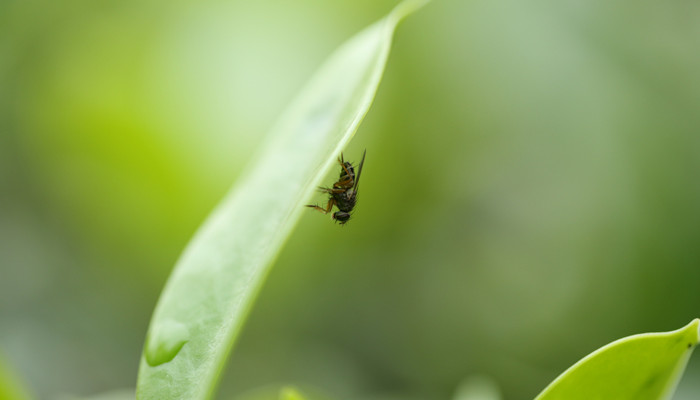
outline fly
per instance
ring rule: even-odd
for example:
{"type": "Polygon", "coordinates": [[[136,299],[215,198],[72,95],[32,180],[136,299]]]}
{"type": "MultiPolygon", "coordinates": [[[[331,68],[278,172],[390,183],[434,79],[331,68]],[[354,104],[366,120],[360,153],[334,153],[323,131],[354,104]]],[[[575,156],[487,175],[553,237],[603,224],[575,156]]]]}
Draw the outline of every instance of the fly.
{"type": "Polygon", "coordinates": [[[320,191],[329,195],[329,199],[325,208],[315,205],[306,205],[326,214],[332,211],[334,205],[339,210],[332,214],[332,218],[343,226],[350,218],[357,201],[358,185],[366,154],[365,149],[363,156],[356,173],[352,163],[345,161],[342,152],[338,162],[341,167],[341,169],[338,181],[334,183],[332,188],[320,187],[320,191]]]}

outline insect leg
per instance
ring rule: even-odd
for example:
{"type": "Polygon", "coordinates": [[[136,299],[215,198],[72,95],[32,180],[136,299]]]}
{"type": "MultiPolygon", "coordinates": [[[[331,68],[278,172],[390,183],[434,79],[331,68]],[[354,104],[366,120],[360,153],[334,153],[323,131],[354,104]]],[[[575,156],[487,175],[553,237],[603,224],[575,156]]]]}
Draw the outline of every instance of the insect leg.
{"type": "Polygon", "coordinates": [[[319,211],[325,214],[329,213],[334,205],[335,205],[335,199],[331,198],[327,204],[326,208],[325,209],[317,205],[306,205],[306,207],[309,207],[319,211]]]}
{"type": "Polygon", "coordinates": [[[345,192],[348,189],[341,187],[327,188],[323,187],[319,187],[319,190],[323,193],[332,194],[336,194],[345,192]]]}
{"type": "Polygon", "coordinates": [[[351,173],[349,169],[347,167],[343,161],[341,164],[341,166],[345,172],[345,173],[347,176],[348,177],[347,180],[352,181],[354,178],[354,172],[351,173]]]}

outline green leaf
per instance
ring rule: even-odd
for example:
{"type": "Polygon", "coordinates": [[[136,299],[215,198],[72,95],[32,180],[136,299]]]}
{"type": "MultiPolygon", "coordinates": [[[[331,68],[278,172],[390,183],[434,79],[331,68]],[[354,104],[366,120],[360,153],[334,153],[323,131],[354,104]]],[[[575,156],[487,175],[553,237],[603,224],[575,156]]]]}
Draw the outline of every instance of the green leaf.
{"type": "Polygon", "coordinates": [[[299,217],[312,193],[333,164],[339,152],[349,141],[372,103],[386,63],[394,30],[401,19],[423,5],[427,1],[404,1],[387,16],[358,34],[344,44],[324,63],[281,118],[271,132],[266,143],[247,171],[195,235],[180,258],[163,291],[153,315],[140,364],[137,387],[137,399],[205,399],[211,396],[226,359],[243,325],[245,317],[268,272],[273,261],[299,217]]]}
{"type": "Polygon", "coordinates": [[[670,398],[674,391],[692,351],[699,341],[700,332],[699,328],[700,320],[696,319],[679,330],[669,332],[640,334],[621,339],[607,345],[592,353],[575,364],[556,379],[538,396],[535,400],[653,400],[670,398]]]}

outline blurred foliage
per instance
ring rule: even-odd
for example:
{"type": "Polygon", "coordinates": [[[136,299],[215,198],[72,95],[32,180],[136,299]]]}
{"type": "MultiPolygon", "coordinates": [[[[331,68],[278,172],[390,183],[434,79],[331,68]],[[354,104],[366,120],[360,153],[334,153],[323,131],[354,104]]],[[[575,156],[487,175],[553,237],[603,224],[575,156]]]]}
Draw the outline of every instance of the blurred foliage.
{"type": "Polygon", "coordinates": [[[287,387],[281,390],[279,398],[279,400],[304,400],[304,398],[296,389],[287,387]]]}
{"type": "MultiPolygon", "coordinates": [[[[483,373],[498,382],[504,399],[529,399],[576,360],[611,340],[637,332],[670,330],[699,315],[700,167],[700,52],[700,3],[689,1],[435,1],[399,28],[385,77],[374,105],[345,155],[353,161],[368,148],[360,202],[353,220],[344,229],[309,211],[285,247],[250,317],[224,379],[220,399],[265,386],[291,383],[316,387],[341,399],[449,399],[465,377],[483,373]]],[[[87,395],[133,385],[148,321],[166,277],[188,238],[245,166],[276,117],[325,56],[343,40],[389,11],[396,1],[162,1],[0,1],[0,352],[40,399],[63,394],[87,395]]],[[[692,360],[676,399],[697,398],[700,365],[692,360]]]]}
{"type": "Polygon", "coordinates": [[[0,357],[0,400],[21,400],[30,399],[30,395],[24,387],[24,383],[20,381],[14,372],[10,371],[9,367],[5,365],[4,360],[0,357]]]}

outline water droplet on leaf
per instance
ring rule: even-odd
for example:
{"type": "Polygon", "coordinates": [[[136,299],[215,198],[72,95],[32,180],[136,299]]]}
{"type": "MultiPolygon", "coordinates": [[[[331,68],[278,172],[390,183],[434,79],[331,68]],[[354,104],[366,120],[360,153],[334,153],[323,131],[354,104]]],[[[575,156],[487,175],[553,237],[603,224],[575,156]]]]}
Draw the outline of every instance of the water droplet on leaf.
{"type": "Polygon", "coordinates": [[[145,354],[146,362],[151,366],[157,366],[163,364],[172,360],[189,340],[189,332],[186,326],[182,323],[172,320],[165,320],[152,326],[146,341],[145,354]]]}

